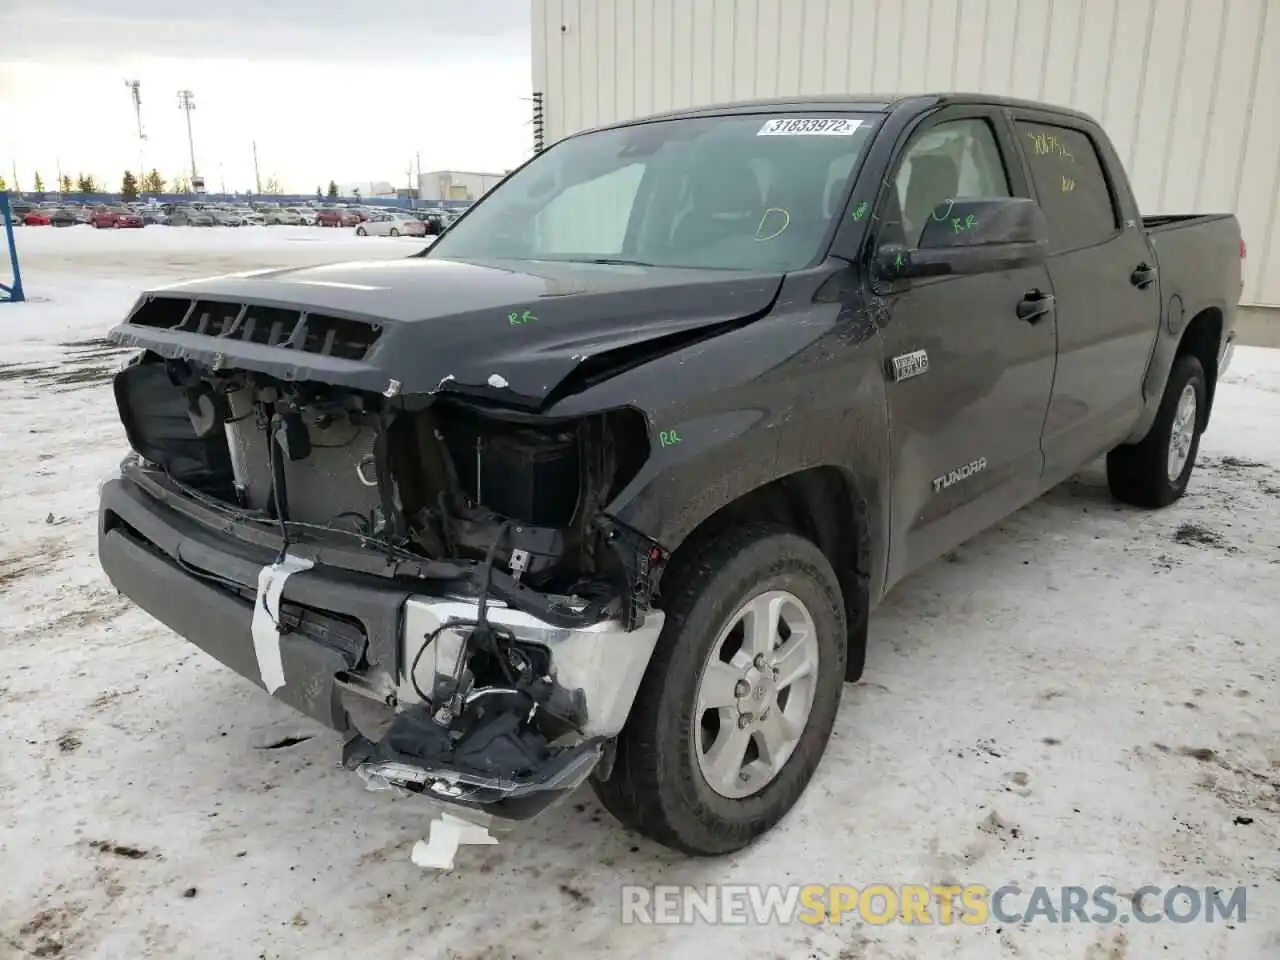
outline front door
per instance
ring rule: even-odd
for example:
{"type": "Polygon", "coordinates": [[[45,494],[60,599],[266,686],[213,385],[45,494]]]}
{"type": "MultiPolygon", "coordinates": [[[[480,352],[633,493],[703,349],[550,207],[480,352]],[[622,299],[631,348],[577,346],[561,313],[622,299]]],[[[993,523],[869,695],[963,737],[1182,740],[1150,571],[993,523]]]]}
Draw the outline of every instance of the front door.
{"type": "MultiPolygon", "coordinates": [[[[1037,496],[1043,468],[1041,433],[1053,385],[1056,352],[1054,312],[1050,311],[1031,322],[1018,319],[1017,304],[1031,293],[1053,294],[1046,267],[1029,267],[980,275],[900,280],[885,294],[888,310],[882,325],[893,458],[892,528],[888,582],[893,583],[1037,496]]],[[[1002,117],[978,107],[940,113],[913,134],[877,206],[881,226],[872,242],[916,244],[925,221],[946,200],[1030,195],[1002,117]]]]}

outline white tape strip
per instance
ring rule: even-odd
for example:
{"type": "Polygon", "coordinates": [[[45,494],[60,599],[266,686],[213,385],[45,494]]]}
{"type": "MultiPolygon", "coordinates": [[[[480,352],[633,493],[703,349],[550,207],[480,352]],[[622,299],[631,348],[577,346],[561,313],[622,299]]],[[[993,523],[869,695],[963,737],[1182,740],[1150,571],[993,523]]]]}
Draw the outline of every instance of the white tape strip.
{"type": "Polygon", "coordinates": [[[309,569],[314,565],[312,561],[286,554],[282,560],[259,570],[258,589],[251,629],[255,652],[262,681],[268,692],[272,694],[286,683],[280,649],[279,607],[283,589],[288,578],[294,574],[309,569]]]}

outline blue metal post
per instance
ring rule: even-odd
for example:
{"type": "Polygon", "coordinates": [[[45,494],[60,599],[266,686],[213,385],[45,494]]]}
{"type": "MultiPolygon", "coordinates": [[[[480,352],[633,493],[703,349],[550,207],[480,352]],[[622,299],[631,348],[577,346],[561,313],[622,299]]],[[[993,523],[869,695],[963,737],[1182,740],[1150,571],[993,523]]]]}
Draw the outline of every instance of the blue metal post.
{"type": "Polygon", "coordinates": [[[0,302],[20,302],[25,300],[14,238],[9,193],[0,191],[0,217],[3,221],[7,241],[10,253],[10,259],[13,279],[11,287],[0,284],[0,302]]]}

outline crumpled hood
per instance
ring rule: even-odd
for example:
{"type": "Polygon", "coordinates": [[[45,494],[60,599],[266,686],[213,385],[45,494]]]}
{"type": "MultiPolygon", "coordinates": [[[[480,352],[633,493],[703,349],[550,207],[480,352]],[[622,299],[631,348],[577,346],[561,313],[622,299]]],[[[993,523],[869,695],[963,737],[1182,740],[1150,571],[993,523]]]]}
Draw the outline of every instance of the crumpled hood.
{"type": "Polygon", "coordinates": [[[255,271],[182,283],[144,293],[127,322],[111,330],[113,341],[149,348],[166,357],[185,357],[224,366],[256,370],[288,380],[317,380],[374,392],[429,393],[441,389],[500,394],[511,402],[536,407],[567,376],[589,358],[670,335],[730,325],[765,314],[776,296],[784,275],[726,271],[540,261],[475,263],[415,257],[398,260],[358,262],[297,269],[255,271]],[[379,327],[375,342],[359,360],[329,355],[300,332],[272,346],[245,338],[244,326],[215,335],[198,332],[201,324],[144,325],[142,309],[155,299],[249,304],[303,311],[299,331],[310,313],[367,322],[379,327]]]}

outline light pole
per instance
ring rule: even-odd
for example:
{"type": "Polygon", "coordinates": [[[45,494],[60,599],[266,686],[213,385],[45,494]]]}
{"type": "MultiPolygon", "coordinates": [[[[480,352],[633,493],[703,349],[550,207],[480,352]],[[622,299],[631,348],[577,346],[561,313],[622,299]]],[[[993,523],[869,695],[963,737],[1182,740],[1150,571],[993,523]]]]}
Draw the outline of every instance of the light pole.
{"type": "Polygon", "coordinates": [[[138,174],[140,185],[146,178],[144,150],[144,142],[146,138],[141,120],[140,93],[140,82],[136,80],[125,80],[125,86],[131,90],[131,96],[135,111],[137,132],[139,143],[139,170],[138,174]]]}
{"type": "Polygon", "coordinates": [[[191,166],[192,186],[194,191],[198,179],[191,122],[191,113],[195,108],[194,96],[192,91],[184,89],[177,92],[179,108],[185,111],[188,134],[191,166]]]}

